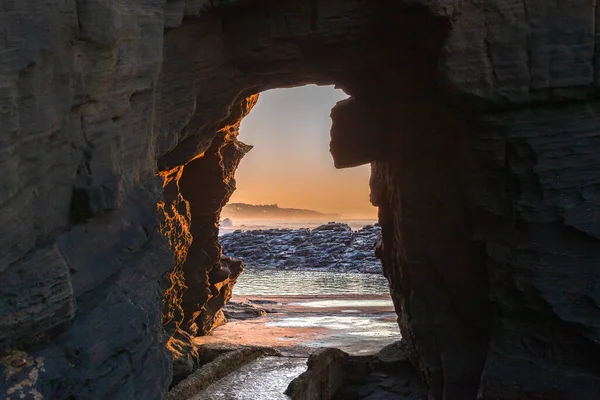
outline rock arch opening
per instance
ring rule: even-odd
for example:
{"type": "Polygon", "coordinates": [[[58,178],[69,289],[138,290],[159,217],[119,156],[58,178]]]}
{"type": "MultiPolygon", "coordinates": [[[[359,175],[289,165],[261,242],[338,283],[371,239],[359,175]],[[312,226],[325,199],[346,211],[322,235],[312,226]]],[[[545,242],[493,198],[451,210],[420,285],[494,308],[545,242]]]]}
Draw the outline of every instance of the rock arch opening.
{"type": "Polygon", "coordinates": [[[488,282],[485,249],[472,239],[471,213],[461,175],[469,166],[468,116],[446,104],[436,76],[450,20],[434,16],[426,7],[394,5],[390,2],[330,4],[336,11],[321,9],[316,26],[310,9],[285,2],[262,2],[254,6],[242,2],[235,6],[213,10],[198,19],[188,18],[165,36],[164,81],[174,82],[164,94],[167,104],[178,104],[174,113],[168,109],[161,122],[169,134],[161,144],[165,154],[158,162],[163,175],[176,176],[179,167],[183,173],[169,183],[175,200],[189,209],[191,241],[183,265],[176,267],[171,280],[166,306],[184,310],[179,319],[172,317],[166,327],[174,343],[177,335],[206,334],[221,316],[220,309],[229,290],[228,285],[241,271],[234,261],[223,256],[216,239],[218,211],[231,193],[230,173],[237,167],[236,156],[248,150],[234,139],[241,120],[256,101],[254,94],[268,89],[298,86],[309,83],[337,85],[352,97],[332,109],[331,150],[337,168],[372,164],[371,202],[378,207],[384,238],[379,250],[400,320],[400,327],[411,351],[411,357],[431,386],[434,397],[470,398],[477,390],[489,342],[488,282]],[[200,215],[194,213],[193,196],[198,196],[200,215]],[[189,178],[195,169],[205,186],[189,178]],[[342,9],[362,17],[345,18],[342,9]],[[201,262],[215,275],[197,269],[201,262]],[[460,367],[446,360],[461,360],[460,367]]]}
{"type": "MultiPolygon", "coordinates": [[[[320,216],[313,212],[315,219],[339,218],[376,219],[376,209],[369,203],[369,185],[370,165],[364,165],[358,168],[335,169],[330,150],[331,109],[339,102],[349,97],[343,91],[332,86],[305,85],[297,87],[265,91],[260,93],[259,101],[250,114],[242,120],[238,139],[253,146],[252,150],[243,158],[236,173],[236,190],[232,196],[230,203],[263,204],[278,204],[281,208],[309,209],[326,215],[320,216]]],[[[282,214],[281,218],[293,218],[292,214],[286,216],[282,214]]],[[[308,213],[303,219],[310,220],[308,213]]],[[[226,208],[224,215],[230,216],[226,208]]]]}
{"type": "Polygon", "coordinates": [[[224,311],[234,319],[267,309],[282,317],[276,320],[264,318],[247,323],[236,322],[215,332],[216,339],[229,342],[228,336],[238,337],[239,343],[259,343],[266,327],[281,325],[287,327],[287,333],[274,343],[275,335],[266,335],[264,345],[299,348],[300,342],[316,345],[317,338],[307,339],[309,325],[331,334],[319,340],[323,347],[327,341],[355,353],[367,354],[392,342],[391,333],[399,333],[395,320],[387,282],[381,274],[381,265],[374,252],[376,242],[380,239],[380,228],[376,224],[376,211],[369,201],[369,183],[370,166],[341,170],[335,168],[329,150],[331,121],[330,112],[337,102],[349,97],[333,86],[310,86],[262,92],[257,104],[241,124],[239,138],[254,147],[244,156],[236,173],[236,191],[221,212],[220,239],[224,254],[244,261],[245,269],[233,288],[233,301],[224,311]],[[370,338],[364,327],[372,318],[374,322],[370,338]],[[252,332],[243,330],[250,324],[255,328],[252,332]],[[271,307],[257,305],[264,302],[276,305],[271,307]],[[283,317],[287,312],[297,317],[283,317]],[[239,332],[246,332],[245,337],[239,337],[239,332]],[[352,323],[357,330],[352,333],[352,323]],[[293,336],[302,332],[301,338],[293,336]],[[324,321],[320,328],[317,321],[324,321]]]}
{"type": "MultiPolygon", "coordinates": [[[[227,256],[232,255],[244,261],[236,251],[222,252],[218,237],[220,217],[223,207],[229,200],[236,187],[234,176],[239,163],[252,147],[237,140],[240,126],[256,102],[256,96],[251,96],[244,101],[237,121],[225,125],[207,151],[187,164],[162,173],[168,200],[158,206],[165,215],[164,232],[181,232],[176,241],[186,253],[181,256],[178,267],[169,275],[171,286],[167,291],[165,298],[164,322],[172,335],[169,344],[171,350],[176,356],[193,362],[194,355],[189,356],[189,339],[198,335],[206,335],[224,322],[223,307],[231,297],[233,287],[242,270],[241,262],[227,256]]],[[[355,229],[375,223],[374,210],[369,201],[368,182],[370,167],[366,166],[356,174],[346,176],[346,183],[334,182],[344,173],[334,168],[329,149],[330,111],[337,101],[348,97],[342,92],[336,94],[332,87],[304,87],[304,93],[309,95],[316,90],[322,90],[321,97],[303,98],[301,87],[297,99],[305,106],[316,100],[325,103],[320,109],[314,107],[298,115],[297,109],[287,115],[287,125],[311,117],[317,110],[321,113],[319,125],[311,124],[295,129],[271,123],[274,129],[291,129],[293,132],[272,132],[271,135],[286,136],[304,134],[316,135],[318,140],[306,141],[304,154],[295,158],[291,155],[299,148],[282,140],[279,148],[271,146],[270,150],[285,153],[275,163],[296,163],[297,171],[288,170],[286,178],[294,184],[278,188],[280,195],[288,195],[290,191],[314,192],[313,197],[321,196],[321,211],[337,211],[335,215],[306,210],[312,217],[295,217],[297,227],[306,228],[305,222],[324,224],[335,218],[341,223],[330,238],[321,238],[322,249],[315,247],[312,251],[324,261],[329,254],[332,262],[330,276],[347,272],[373,272],[381,274],[381,265],[374,255],[374,246],[379,237],[380,230],[372,227],[358,232],[346,232],[345,222],[350,222],[355,229]],[[341,248],[350,247],[353,242],[356,251],[345,251],[355,257],[344,264],[341,248]],[[348,198],[348,193],[362,197],[362,201],[348,198]],[[333,192],[328,196],[315,192],[323,190],[333,192]],[[324,243],[336,239],[343,241],[338,243],[324,243]],[[306,132],[307,128],[316,132],[306,132]]],[[[356,293],[346,289],[346,295],[371,295],[383,302],[387,280],[370,278],[358,279],[354,286],[356,293]],[[358,288],[372,287],[373,293],[361,292],[358,288]]],[[[382,336],[369,346],[385,346],[384,331],[373,334],[382,336]]],[[[398,332],[390,314],[385,329],[398,332]]],[[[307,201],[315,200],[304,196],[304,203],[286,204],[308,209],[307,201]]],[[[237,225],[242,222],[239,214],[233,218],[237,225]]],[[[271,163],[265,168],[285,168],[271,163]]],[[[387,303],[379,308],[391,309],[387,303]]],[[[339,293],[327,293],[333,295],[345,292],[338,287],[339,293]]],[[[269,155],[258,153],[263,159],[269,155]]],[[[272,296],[284,292],[273,291],[272,296]]],[[[253,192],[259,188],[249,187],[253,192]]],[[[314,231],[315,241],[319,235],[314,231]]],[[[353,279],[349,277],[340,284],[353,279]]],[[[269,180],[269,175],[260,178],[269,180]]],[[[311,268],[318,269],[318,263],[311,268]]],[[[289,215],[282,220],[290,220],[289,215]]]]}

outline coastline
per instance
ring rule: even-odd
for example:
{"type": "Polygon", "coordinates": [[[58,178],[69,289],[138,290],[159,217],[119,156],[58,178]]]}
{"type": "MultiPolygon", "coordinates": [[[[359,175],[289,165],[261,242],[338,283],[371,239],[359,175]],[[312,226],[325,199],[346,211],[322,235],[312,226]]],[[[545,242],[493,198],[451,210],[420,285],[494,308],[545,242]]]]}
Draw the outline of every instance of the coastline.
{"type": "Polygon", "coordinates": [[[262,296],[233,296],[229,304],[235,306],[243,305],[264,311],[265,315],[248,318],[229,319],[227,323],[215,329],[210,335],[196,338],[194,343],[198,346],[207,346],[212,348],[229,349],[247,346],[256,347],[268,347],[293,356],[306,356],[319,347],[337,347],[351,354],[361,355],[374,354],[387,345],[401,339],[397,323],[397,318],[389,295],[336,294],[338,295],[298,295],[286,296],[282,295],[262,296]],[[314,306],[314,302],[324,302],[322,306],[314,306]],[[326,302],[337,302],[329,307],[326,302]],[[376,325],[378,329],[372,329],[376,325]]]}

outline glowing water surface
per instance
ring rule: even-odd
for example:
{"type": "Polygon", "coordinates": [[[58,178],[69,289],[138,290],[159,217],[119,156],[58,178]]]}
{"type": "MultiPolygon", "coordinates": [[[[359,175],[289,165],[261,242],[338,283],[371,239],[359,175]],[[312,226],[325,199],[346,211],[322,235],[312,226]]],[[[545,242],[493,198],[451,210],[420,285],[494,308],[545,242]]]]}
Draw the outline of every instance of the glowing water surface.
{"type": "Polygon", "coordinates": [[[213,384],[192,400],[277,400],[290,399],[288,395],[283,394],[289,383],[296,377],[306,370],[306,358],[263,357],[252,362],[235,371],[219,381],[213,384]]]}
{"type": "MultiPolygon", "coordinates": [[[[264,324],[269,327],[301,328],[325,328],[327,333],[310,339],[301,343],[305,348],[337,347],[351,354],[373,354],[383,347],[399,339],[400,335],[395,313],[378,311],[374,308],[393,306],[390,298],[351,298],[355,295],[389,295],[388,282],[383,276],[371,274],[357,274],[320,271],[256,270],[248,266],[234,287],[233,294],[240,296],[284,296],[321,295],[348,295],[346,300],[338,298],[309,300],[289,304],[295,306],[302,306],[316,309],[309,313],[282,313],[263,316],[264,324]],[[337,311],[318,310],[336,307],[337,311]]],[[[282,400],[291,398],[283,394],[291,380],[306,370],[306,357],[263,357],[250,363],[213,384],[192,400],[282,400]]],[[[280,341],[290,340],[286,337],[280,337],[280,341]]]]}
{"type": "Polygon", "coordinates": [[[323,271],[268,270],[259,270],[248,267],[241,275],[233,289],[233,294],[241,296],[292,295],[359,294],[378,295],[389,294],[389,289],[387,279],[381,275],[373,274],[346,273],[323,271]]]}
{"type": "Polygon", "coordinates": [[[291,303],[291,305],[299,305],[307,307],[319,308],[338,307],[392,307],[393,303],[391,299],[383,299],[379,300],[373,299],[364,299],[342,300],[333,299],[331,300],[322,300],[302,302],[295,303],[291,303]]]}

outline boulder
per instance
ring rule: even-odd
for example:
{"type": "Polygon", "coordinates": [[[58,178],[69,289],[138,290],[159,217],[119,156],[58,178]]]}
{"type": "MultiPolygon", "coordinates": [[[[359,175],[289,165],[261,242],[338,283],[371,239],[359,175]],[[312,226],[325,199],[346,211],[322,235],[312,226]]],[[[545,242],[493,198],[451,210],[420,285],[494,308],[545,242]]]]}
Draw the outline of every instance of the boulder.
{"type": "Polygon", "coordinates": [[[330,400],[344,383],[346,376],[346,363],[348,354],[338,349],[332,348],[324,348],[318,350],[311,354],[307,362],[308,366],[307,371],[302,374],[291,382],[285,392],[288,395],[294,400],[330,400]]]}

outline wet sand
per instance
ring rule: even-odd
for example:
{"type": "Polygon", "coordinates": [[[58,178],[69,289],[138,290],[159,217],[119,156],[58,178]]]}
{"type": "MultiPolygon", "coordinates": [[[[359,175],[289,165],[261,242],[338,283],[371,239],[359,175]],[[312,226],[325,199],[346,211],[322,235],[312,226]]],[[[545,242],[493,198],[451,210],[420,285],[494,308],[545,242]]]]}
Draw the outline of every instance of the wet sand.
{"type": "Polygon", "coordinates": [[[400,335],[393,307],[389,295],[304,295],[300,296],[234,296],[231,301],[235,303],[250,304],[268,312],[265,316],[243,320],[231,320],[226,324],[216,329],[210,336],[196,338],[196,345],[206,344],[215,347],[263,346],[276,348],[286,355],[305,355],[311,353],[316,347],[337,347],[352,354],[374,354],[384,346],[400,339],[400,335]]]}

